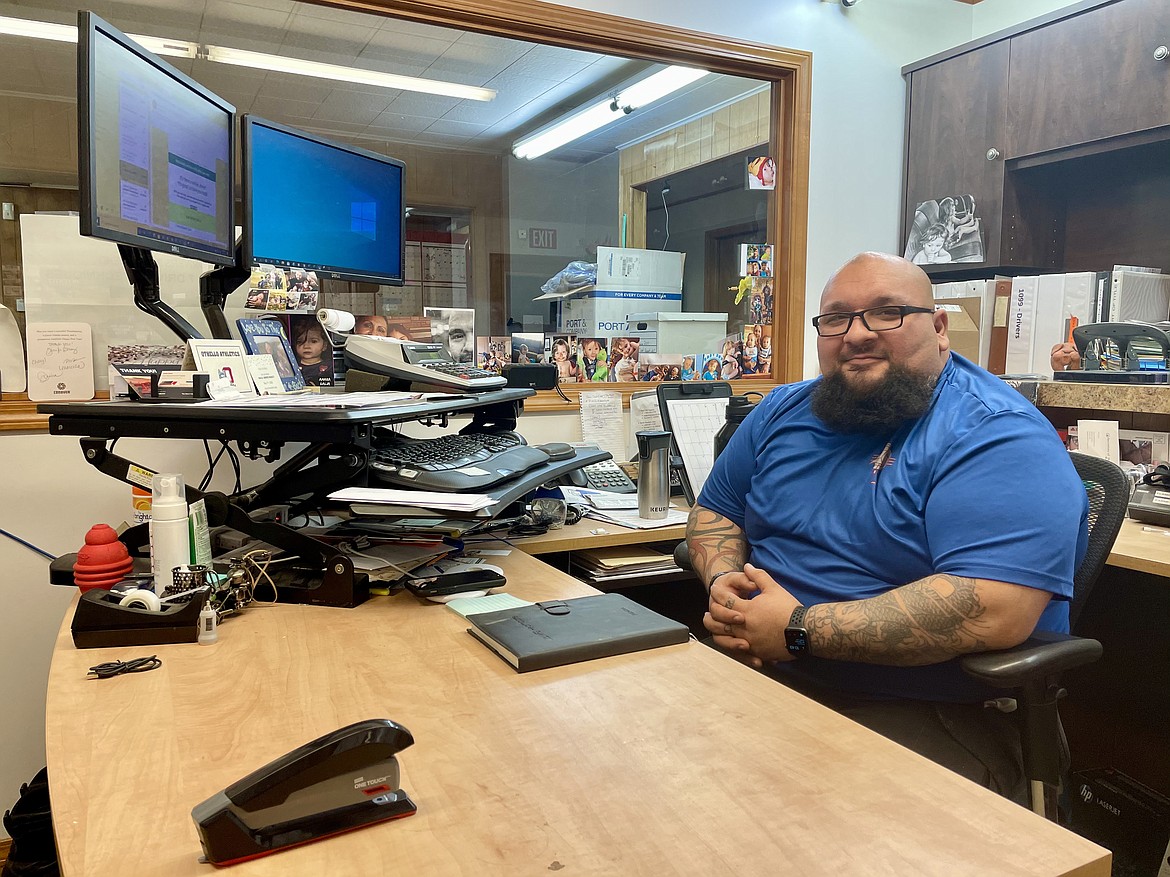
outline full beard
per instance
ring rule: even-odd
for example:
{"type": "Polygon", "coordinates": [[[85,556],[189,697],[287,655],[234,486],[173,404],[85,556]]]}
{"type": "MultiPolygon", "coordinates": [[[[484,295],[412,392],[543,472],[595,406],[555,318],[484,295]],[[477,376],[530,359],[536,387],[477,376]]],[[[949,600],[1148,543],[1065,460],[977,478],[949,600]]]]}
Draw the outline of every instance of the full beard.
{"type": "Polygon", "coordinates": [[[891,432],[907,421],[921,417],[929,407],[938,376],[919,374],[891,364],[885,377],[875,385],[858,388],[851,387],[841,371],[825,376],[813,390],[811,401],[812,413],[834,430],[844,433],[874,433],[891,432]]]}

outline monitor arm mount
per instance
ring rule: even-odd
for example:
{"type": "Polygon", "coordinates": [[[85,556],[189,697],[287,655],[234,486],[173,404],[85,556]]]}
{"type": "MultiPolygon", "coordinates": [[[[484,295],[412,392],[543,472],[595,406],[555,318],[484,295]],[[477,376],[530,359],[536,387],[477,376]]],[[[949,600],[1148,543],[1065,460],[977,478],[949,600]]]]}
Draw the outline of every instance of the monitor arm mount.
{"type": "Polygon", "coordinates": [[[152,253],[148,249],[119,244],[118,249],[128,278],[134,290],[134,304],[142,311],[153,316],[161,321],[183,341],[202,338],[202,334],[178,312],[161,300],[159,291],[158,268],[152,253]]]}
{"type": "Polygon", "coordinates": [[[203,273],[200,278],[200,303],[213,338],[230,340],[232,336],[223,310],[228,296],[250,277],[250,268],[245,266],[241,246],[236,246],[236,265],[224,266],[203,273]]]}

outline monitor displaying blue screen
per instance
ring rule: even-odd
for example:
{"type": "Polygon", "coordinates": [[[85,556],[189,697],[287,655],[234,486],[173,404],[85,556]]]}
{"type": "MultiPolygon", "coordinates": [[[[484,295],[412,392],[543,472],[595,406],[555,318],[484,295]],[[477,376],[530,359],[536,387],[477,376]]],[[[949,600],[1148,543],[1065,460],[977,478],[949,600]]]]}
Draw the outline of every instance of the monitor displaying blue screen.
{"type": "Polygon", "coordinates": [[[400,161],[355,147],[333,143],[301,131],[246,115],[243,130],[243,178],[244,193],[243,254],[249,265],[268,264],[280,267],[302,267],[326,277],[391,285],[404,284],[405,245],[404,164],[400,161]]]}
{"type": "Polygon", "coordinates": [[[235,138],[235,108],[91,13],[83,11],[79,17],[79,185],[81,200],[81,233],[125,244],[228,265],[235,264],[233,158],[235,138]]]}

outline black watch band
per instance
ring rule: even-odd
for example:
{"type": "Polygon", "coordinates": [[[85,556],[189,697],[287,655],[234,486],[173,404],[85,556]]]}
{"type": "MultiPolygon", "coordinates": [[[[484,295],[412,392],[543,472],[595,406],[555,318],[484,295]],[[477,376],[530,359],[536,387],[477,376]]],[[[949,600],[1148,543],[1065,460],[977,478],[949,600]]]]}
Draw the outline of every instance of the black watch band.
{"type": "Polygon", "coordinates": [[[793,610],[788,624],[784,631],[785,643],[788,652],[795,657],[800,657],[809,653],[809,638],[807,630],[804,626],[804,618],[807,610],[806,606],[798,606],[793,610]]]}

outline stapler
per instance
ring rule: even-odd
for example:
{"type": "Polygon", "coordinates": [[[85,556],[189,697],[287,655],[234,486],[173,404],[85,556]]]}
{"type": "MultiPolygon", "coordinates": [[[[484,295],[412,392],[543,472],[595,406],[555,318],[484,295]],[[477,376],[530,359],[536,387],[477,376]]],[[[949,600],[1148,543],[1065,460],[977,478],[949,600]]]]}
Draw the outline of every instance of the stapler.
{"type": "Polygon", "coordinates": [[[346,726],[299,747],[246,776],[196,806],[192,811],[206,860],[218,866],[230,865],[383,821],[412,815],[418,809],[399,785],[399,767],[395,755],[415,742],[407,729],[388,719],[369,719],[346,726]]]}

